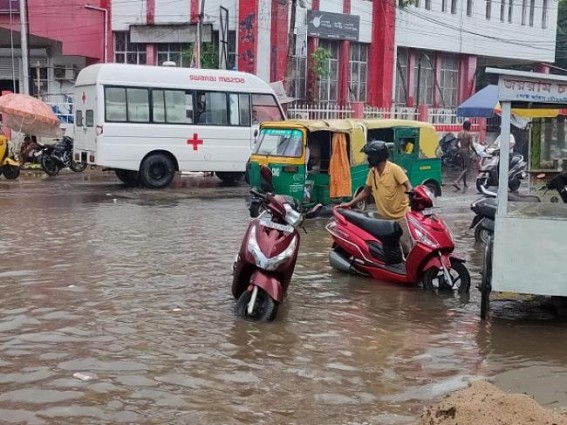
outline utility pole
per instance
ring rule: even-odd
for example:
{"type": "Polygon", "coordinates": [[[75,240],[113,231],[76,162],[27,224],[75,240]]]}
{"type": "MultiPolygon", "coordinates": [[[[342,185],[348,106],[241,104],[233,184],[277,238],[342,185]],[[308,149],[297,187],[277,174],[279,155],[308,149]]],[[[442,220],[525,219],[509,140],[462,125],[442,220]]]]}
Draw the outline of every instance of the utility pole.
{"type": "Polygon", "coordinates": [[[291,96],[290,90],[293,86],[291,82],[293,71],[293,64],[295,52],[295,30],[296,18],[297,0],[291,0],[291,9],[289,26],[288,35],[288,53],[287,57],[286,78],[286,82],[285,86],[288,96],[291,96]]]}
{"type": "Polygon", "coordinates": [[[205,0],[200,0],[200,12],[198,18],[195,47],[195,55],[196,59],[195,62],[197,68],[201,68],[201,62],[202,48],[201,44],[203,27],[202,27],[204,16],[205,0]]]}
{"type": "Polygon", "coordinates": [[[29,95],[29,80],[28,43],[27,37],[28,33],[27,10],[27,5],[26,0],[19,0],[20,10],[20,21],[21,45],[22,67],[23,67],[22,74],[22,87],[20,87],[20,92],[24,94],[29,95]]]}

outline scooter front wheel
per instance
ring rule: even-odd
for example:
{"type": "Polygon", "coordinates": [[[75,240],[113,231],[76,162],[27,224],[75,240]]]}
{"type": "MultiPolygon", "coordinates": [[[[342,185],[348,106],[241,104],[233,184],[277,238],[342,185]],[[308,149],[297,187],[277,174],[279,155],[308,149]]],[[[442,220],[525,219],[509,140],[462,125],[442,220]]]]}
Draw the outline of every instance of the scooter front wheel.
{"type": "Polygon", "coordinates": [[[482,221],[480,222],[479,222],[475,228],[475,241],[479,243],[483,243],[485,244],[487,243],[489,239],[491,234],[489,230],[485,229],[482,225],[482,221]]]}
{"type": "Polygon", "coordinates": [[[423,276],[423,288],[426,290],[433,290],[436,288],[440,290],[449,289],[456,290],[459,295],[469,294],[471,278],[467,268],[463,263],[455,259],[451,259],[451,269],[448,271],[451,277],[452,283],[452,287],[446,280],[443,271],[434,267],[426,270],[423,276]]]}
{"type": "Polygon", "coordinates": [[[252,299],[253,290],[245,290],[240,296],[235,307],[235,314],[238,316],[248,320],[257,321],[273,321],[277,315],[278,303],[274,300],[261,288],[258,287],[257,294],[251,314],[249,312],[249,305],[252,299]]]}

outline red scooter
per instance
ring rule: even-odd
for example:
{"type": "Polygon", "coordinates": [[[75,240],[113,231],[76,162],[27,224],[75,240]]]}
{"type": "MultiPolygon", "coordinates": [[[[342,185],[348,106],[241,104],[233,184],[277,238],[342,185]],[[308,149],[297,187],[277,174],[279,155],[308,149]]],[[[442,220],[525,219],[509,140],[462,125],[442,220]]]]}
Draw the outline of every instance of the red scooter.
{"type": "Polygon", "coordinates": [[[273,194],[272,173],[268,167],[262,166],[261,170],[262,190],[252,189],[251,194],[262,203],[261,214],[250,222],[233,267],[232,293],[236,300],[235,312],[238,316],[257,321],[271,321],[275,319],[278,307],[285,295],[295,268],[300,241],[300,235],[298,229],[306,218],[316,215],[322,205],[317,206],[303,216],[294,197],[273,194]]]}
{"type": "Polygon", "coordinates": [[[401,227],[396,221],[377,219],[368,214],[346,209],[334,208],[332,218],[326,227],[334,241],[329,257],[331,266],[341,271],[365,275],[376,279],[408,284],[423,282],[424,289],[457,289],[459,294],[468,294],[470,286],[470,275],[462,259],[453,255],[454,247],[452,234],[442,219],[436,215],[432,200],[433,196],[427,187],[420,185],[408,193],[411,211],[407,213],[406,218],[413,243],[405,261],[400,247],[401,227]]]}

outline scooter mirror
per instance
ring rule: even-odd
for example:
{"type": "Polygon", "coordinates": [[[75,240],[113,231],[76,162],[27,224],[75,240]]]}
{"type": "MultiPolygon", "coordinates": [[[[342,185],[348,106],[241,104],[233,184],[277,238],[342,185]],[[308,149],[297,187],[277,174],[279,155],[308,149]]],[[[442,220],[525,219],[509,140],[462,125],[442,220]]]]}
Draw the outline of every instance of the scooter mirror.
{"type": "Polygon", "coordinates": [[[265,192],[274,192],[272,171],[266,165],[262,165],[260,170],[261,184],[261,189],[265,192]]]}

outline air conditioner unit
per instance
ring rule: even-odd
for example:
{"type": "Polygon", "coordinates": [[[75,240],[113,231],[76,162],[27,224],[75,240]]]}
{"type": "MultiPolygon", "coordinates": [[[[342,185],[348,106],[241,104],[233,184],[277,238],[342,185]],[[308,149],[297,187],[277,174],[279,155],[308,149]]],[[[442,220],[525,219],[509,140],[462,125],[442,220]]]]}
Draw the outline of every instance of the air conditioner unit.
{"type": "Polygon", "coordinates": [[[77,69],[73,66],[68,66],[54,65],[54,79],[57,81],[73,81],[76,79],[77,69]]]}

